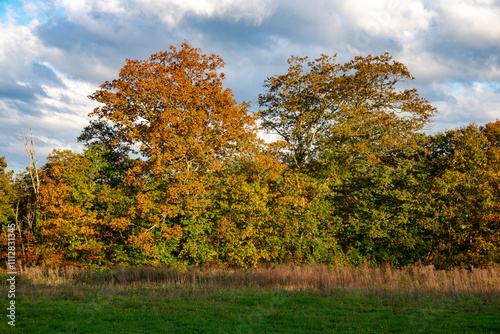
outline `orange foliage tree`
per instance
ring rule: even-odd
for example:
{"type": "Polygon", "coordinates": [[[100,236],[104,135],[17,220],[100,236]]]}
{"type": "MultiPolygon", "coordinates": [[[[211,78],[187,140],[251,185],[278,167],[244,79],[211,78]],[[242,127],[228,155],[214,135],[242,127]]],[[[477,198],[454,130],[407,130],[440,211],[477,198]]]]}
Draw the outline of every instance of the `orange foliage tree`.
{"type": "Polygon", "coordinates": [[[80,265],[129,264],[135,264],[134,251],[126,242],[135,234],[133,223],[129,213],[136,203],[126,187],[115,187],[107,183],[102,182],[103,178],[102,171],[106,169],[106,162],[102,157],[102,153],[89,149],[80,154],[69,151],[55,151],[47,157],[47,162],[42,171],[42,179],[39,196],[39,220],[37,228],[39,262],[46,265],[76,264],[80,265]]]}
{"type": "Polygon", "coordinates": [[[173,261],[173,253],[181,251],[166,245],[182,239],[184,235],[203,234],[204,227],[196,229],[199,219],[210,203],[212,190],[216,183],[214,177],[215,173],[225,168],[231,161],[244,153],[247,146],[255,140],[254,117],[248,113],[246,104],[235,103],[231,90],[222,87],[224,74],[219,72],[224,63],[217,55],[205,55],[185,42],[179,49],[172,46],[169,51],[155,54],[145,61],[129,60],[120,72],[119,78],[103,84],[90,98],[103,104],[91,114],[112,127],[116,135],[111,144],[138,158],[134,160],[133,166],[126,171],[124,181],[126,186],[135,189],[136,206],[129,212],[139,230],[128,240],[147,256],[163,262],[173,261]]]}

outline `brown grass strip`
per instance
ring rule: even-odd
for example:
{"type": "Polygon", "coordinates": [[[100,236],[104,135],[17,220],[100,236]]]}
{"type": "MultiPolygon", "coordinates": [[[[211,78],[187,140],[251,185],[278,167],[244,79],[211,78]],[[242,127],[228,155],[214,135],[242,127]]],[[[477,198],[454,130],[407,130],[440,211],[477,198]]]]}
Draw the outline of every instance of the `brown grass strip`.
{"type": "Polygon", "coordinates": [[[110,268],[104,271],[94,271],[89,268],[73,267],[50,268],[42,267],[21,268],[20,273],[23,279],[35,285],[81,284],[100,285],[130,285],[146,283],[157,286],[182,286],[220,288],[241,288],[248,287],[284,289],[289,290],[310,289],[325,290],[340,289],[378,291],[429,291],[483,293],[500,293],[500,264],[484,269],[475,268],[471,269],[436,270],[433,266],[411,265],[402,268],[361,266],[356,268],[352,267],[338,266],[331,268],[325,265],[278,265],[243,269],[224,269],[212,267],[191,267],[185,270],[179,270],[168,267],[156,267],[148,266],[136,268],[124,267],[110,268]]]}

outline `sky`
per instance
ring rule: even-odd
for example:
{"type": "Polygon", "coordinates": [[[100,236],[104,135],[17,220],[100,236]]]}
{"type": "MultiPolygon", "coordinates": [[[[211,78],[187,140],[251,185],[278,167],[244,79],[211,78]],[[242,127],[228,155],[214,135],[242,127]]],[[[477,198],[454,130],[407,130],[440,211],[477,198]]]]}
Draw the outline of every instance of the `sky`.
{"type": "Polygon", "coordinates": [[[20,132],[32,128],[40,166],[53,149],[83,150],[83,145],[75,140],[90,120],[88,114],[98,105],[87,98],[105,81],[115,79],[127,59],[143,60],[160,51],[166,51],[170,45],[178,46],[186,40],[204,53],[216,53],[225,61],[226,87],[232,89],[237,102],[252,102],[250,110],[258,110],[258,95],[264,92],[262,86],[266,78],[287,72],[287,59],[292,55],[316,58],[322,54],[337,55],[337,61],[343,64],[356,56],[377,55],[389,52],[395,60],[405,64],[416,80],[405,83],[405,88],[417,88],[420,96],[429,100],[439,111],[428,131],[434,133],[475,123],[480,125],[500,119],[500,0],[349,0],[83,0],[0,0],[0,156],[5,155],[10,168],[18,171],[26,169],[27,161],[20,132]]]}

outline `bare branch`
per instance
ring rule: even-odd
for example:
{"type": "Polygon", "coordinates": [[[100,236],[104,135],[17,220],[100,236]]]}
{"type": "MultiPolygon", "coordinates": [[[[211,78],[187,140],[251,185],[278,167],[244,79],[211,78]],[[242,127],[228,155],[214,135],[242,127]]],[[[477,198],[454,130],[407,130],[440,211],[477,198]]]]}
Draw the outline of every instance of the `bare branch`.
{"type": "Polygon", "coordinates": [[[33,190],[36,196],[38,195],[40,184],[39,174],[37,166],[35,143],[31,128],[25,134],[21,130],[21,136],[28,156],[29,164],[28,168],[30,176],[32,182],[33,190]]]}

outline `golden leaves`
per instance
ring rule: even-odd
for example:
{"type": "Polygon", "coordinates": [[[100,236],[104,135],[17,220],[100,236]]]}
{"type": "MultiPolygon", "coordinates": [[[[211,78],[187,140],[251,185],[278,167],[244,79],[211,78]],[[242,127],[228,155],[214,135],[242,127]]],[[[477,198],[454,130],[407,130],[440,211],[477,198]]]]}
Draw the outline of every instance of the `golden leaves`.
{"type": "Polygon", "coordinates": [[[419,98],[415,90],[396,91],[396,84],[401,81],[413,79],[405,66],[395,61],[387,53],[380,56],[357,57],[344,65],[336,64],[335,58],[324,55],[314,61],[292,56],[289,60],[290,67],[287,74],[274,76],[267,79],[264,85],[268,92],[259,96],[260,107],[265,107],[258,112],[264,128],[281,136],[290,146],[283,153],[285,160],[290,159],[295,167],[302,168],[311,162],[320,159],[331,150],[344,150],[346,146],[356,150],[367,148],[373,153],[393,150],[398,147],[416,145],[411,140],[412,134],[422,130],[436,110],[424,99],[419,98]]]}

